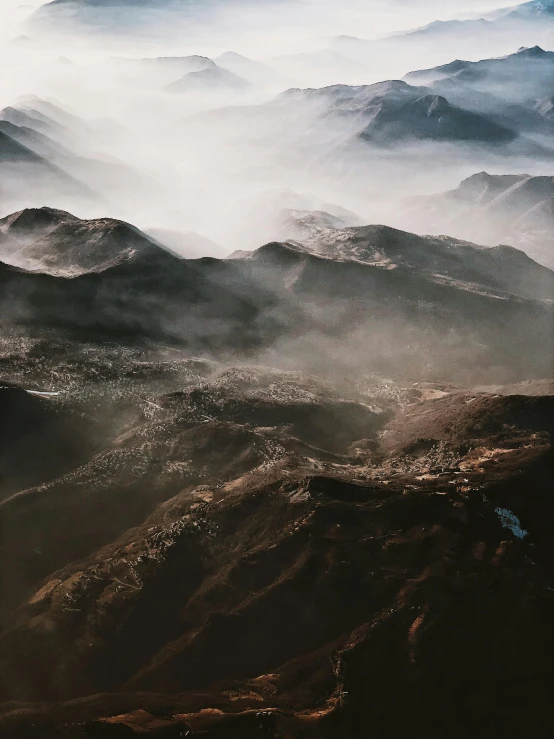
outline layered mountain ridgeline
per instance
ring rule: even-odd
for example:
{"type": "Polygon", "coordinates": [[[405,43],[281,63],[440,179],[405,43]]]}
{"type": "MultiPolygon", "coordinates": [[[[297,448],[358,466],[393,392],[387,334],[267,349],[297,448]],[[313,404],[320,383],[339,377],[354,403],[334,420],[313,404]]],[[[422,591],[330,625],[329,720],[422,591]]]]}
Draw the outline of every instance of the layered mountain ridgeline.
{"type": "Polygon", "coordinates": [[[458,61],[431,69],[410,73],[404,79],[411,84],[422,84],[430,86],[436,93],[446,95],[455,103],[481,113],[495,114],[498,122],[521,131],[528,130],[549,135],[553,132],[548,103],[554,91],[554,53],[536,47],[520,49],[517,53],[500,58],[486,59],[478,62],[458,61]]]}
{"type": "Polygon", "coordinates": [[[127,224],[107,219],[87,222],[57,211],[39,210],[16,213],[1,224],[7,253],[14,242],[21,245],[20,256],[33,259],[34,272],[5,264],[1,266],[2,305],[6,322],[25,331],[49,330],[83,332],[100,339],[117,335],[132,343],[164,339],[181,346],[227,353],[275,351],[302,363],[365,363],[409,376],[430,373],[436,376],[468,372],[479,381],[496,381],[499,370],[512,380],[548,375],[552,365],[551,332],[554,274],[511,247],[488,249],[450,239],[424,238],[380,226],[331,230],[315,244],[308,238],[305,245],[273,243],[231,259],[182,259],[127,224]]]}
{"type": "Polygon", "coordinates": [[[290,90],[277,97],[276,104],[288,104],[296,106],[314,106],[319,115],[331,116],[355,123],[360,138],[369,143],[386,146],[409,140],[429,140],[441,142],[467,141],[489,145],[508,144],[517,138],[516,132],[498,124],[486,117],[452,105],[444,97],[434,94],[430,88],[413,86],[398,80],[362,86],[337,85],[325,88],[309,90],[290,90]]]}
{"type": "Polygon", "coordinates": [[[232,51],[228,51],[216,57],[214,60],[217,65],[233,73],[255,85],[263,87],[268,86],[276,86],[282,89],[290,85],[285,77],[268,64],[254,60],[250,58],[232,51]]]}
{"type": "Polygon", "coordinates": [[[170,84],[167,88],[168,92],[177,93],[196,92],[200,93],[205,92],[223,92],[227,90],[232,90],[237,91],[244,90],[248,90],[251,86],[247,80],[228,70],[220,67],[214,64],[213,67],[209,67],[201,70],[189,72],[176,81],[170,84]]]}
{"type": "Polygon", "coordinates": [[[190,72],[202,71],[206,69],[215,68],[215,63],[210,58],[198,55],[185,55],[181,56],[145,57],[112,57],[106,62],[107,72],[126,84],[132,84],[140,86],[151,85],[160,89],[174,82],[190,72]]]}
{"type": "Polygon", "coordinates": [[[66,195],[81,196],[87,194],[87,188],[63,169],[60,165],[68,152],[50,136],[59,125],[54,121],[49,122],[48,118],[39,111],[22,107],[8,107],[0,111],[0,185],[8,197],[16,197],[20,191],[22,197],[34,193],[46,192],[48,187],[66,195]]]}
{"type": "Polygon", "coordinates": [[[184,131],[189,137],[212,136],[240,148],[252,137],[269,153],[275,151],[276,146],[283,148],[283,160],[289,163],[294,157],[327,174],[348,166],[364,172],[375,153],[380,157],[385,153],[391,158],[384,161],[385,166],[392,161],[418,161],[431,156],[436,165],[442,155],[450,166],[459,162],[460,152],[470,161],[483,162],[483,158],[502,157],[515,155],[544,160],[554,156],[550,140],[536,141],[517,119],[501,119],[488,95],[489,105],[478,111],[464,103],[459,105],[448,93],[442,94],[431,87],[409,85],[400,79],[355,86],[341,84],[307,89],[291,88],[269,102],[256,105],[232,106],[191,116],[184,123],[184,131]]]}
{"type": "Polygon", "coordinates": [[[29,24],[31,31],[46,29],[58,31],[71,31],[77,25],[83,24],[89,29],[112,34],[128,33],[138,29],[147,34],[155,29],[168,31],[174,25],[191,20],[206,20],[207,15],[225,6],[223,0],[208,0],[199,4],[188,0],[52,0],[40,6],[31,17],[29,24]]]}
{"type": "Polygon", "coordinates": [[[479,90],[485,90],[494,94],[501,94],[498,84],[509,84],[514,98],[524,100],[543,90],[548,85],[552,86],[552,72],[554,64],[554,52],[546,51],[539,46],[524,48],[513,54],[499,58],[487,59],[476,62],[460,60],[430,69],[411,72],[404,79],[409,82],[426,85],[443,79],[455,80],[472,86],[479,90]]]}
{"type": "Polygon", "coordinates": [[[403,206],[401,214],[404,221],[417,230],[455,234],[461,237],[491,244],[506,243],[522,249],[534,259],[550,268],[554,267],[554,176],[510,175],[491,175],[486,172],[480,172],[463,181],[458,188],[441,194],[412,199],[403,206]]]}
{"type": "Polygon", "coordinates": [[[494,395],[427,383],[406,387],[368,377],[329,382],[306,375],[251,366],[223,367],[211,362],[178,358],[163,361],[66,344],[50,352],[46,344],[2,362],[3,375],[17,381],[23,374],[42,384],[52,382],[57,363],[72,380],[63,401],[77,409],[91,393],[109,408],[116,388],[136,410],[89,462],[38,488],[25,490],[0,504],[2,536],[1,732],[7,738],[175,736],[200,734],[210,737],[366,737],[368,724],[384,738],[410,732],[436,737],[488,736],[493,725],[509,738],[540,728],[549,717],[548,687],[553,655],[549,632],[554,606],[552,595],[552,396],[494,395]],[[125,385],[122,374],[141,383],[125,385]]]}
{"type": "MultiPolygon", "coordinates": [[[[247,75],[256,77],[255,70],[258,69],[259,83],[266,84],[259,73],[265,66],[238,55],[229,53],[221,56],[221,64],[208,57],[197,55],[133,58],[135,57],[113,57],[106,62],[106,70],[124,83],[142,86],[151,86],[155,89],[166,89],[172,92],[187,92],[247,90],[251,87],[251,82],[231,68],[236,67],[246,67],[247,75]]],[[[271,70],[267,68],[269,81],[271,76],[271,70]]]]}
{"type": "MultiPolygon", "coordinates": [[[[485,54],[497,56],[510,54],[520,47],[533,47],[541,40],[550,49],[549,39],[554,27],[554,4],[539,1],[510,7],[478,17],[434,21],[424,26],[377,39],[368,39],[353,35],[341,35],[330,38],[326,51],[336,53],[359,68],[380,68],[384,65],[400,77],[408,71],[407,64],[423,66],[446,66],[453,58],[479,60],[485,54]]],[[[451,69],[451,74],[458,71],[456,62],[451,69]]]]}
{"type": "Polygon", "coordinates": [[[489,289],[517,295],[525,298],[551,301],[554,297],[554,272],[532,261],[524,252],[505,246],[489,248],[443,236],[439,237],[421,236],[385,226],[345,226],[340,219],[324,212],[314,213],[290,210],[288,214],[289,228],[283,226],[284,232],[313,254],[342,262],[350,261],[391,270],[402,268],[419,272],[434,280],[463,287],[464,282],[469,289],[487,285],[489,289]]]}
{"type": "Polygon", "coordinates": [[[48,100],[30,95],[0,110],[0,177],[5,207],[19,208],[23,205],[47,202],[70,204],[74,207],[98,208],[117,193],[125,192],[134,193],[135,197],[155,197],[160,188],[144,173],[110,153],[114,140],[127,130],[110,119],[99,119],[91,122],[48,100]],[[10,148],[18,147],[19,155],[11,160],[3,153],[2,141],[9,143],[10,148]]]}
{"type": "Polygon", "coordinates": [[[417,41],[425,38],[432,39],[438,42],[456,41],[467,44],[472,34],[492,44],[496,40],[500,41],[510,33],[515,37],[522,35],[536,34],[539,28],[543,29],[554,23],[554,3],[550,0],[531,0],[522,4],[511,6],[485,14],[482,18],[462,20],[444,21],[436,21],[428,25],[399,36],[396,38],[407,38],[411,41],[417,41]]]}

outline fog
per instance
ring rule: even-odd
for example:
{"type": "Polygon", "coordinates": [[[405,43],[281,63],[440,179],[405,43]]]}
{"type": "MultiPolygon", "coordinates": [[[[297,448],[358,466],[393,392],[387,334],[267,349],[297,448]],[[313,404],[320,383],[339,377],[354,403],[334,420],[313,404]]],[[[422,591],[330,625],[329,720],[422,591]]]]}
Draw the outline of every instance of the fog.
{"type": "MultiPolygon", "coordinates": [[[[15,138],[26,152],[0,152],[0,217],[25,207],[49,205],[85,218],[108,217],[123,219],[151,233],[185,256],[226,255],[237,249],[253,249],[271,239],[286,238],[287,209],[324,211],[345,216],[348,223],[379,223],[432,232],[434,223],[408,216],[405,199],[450,190],[475,172],[550,174],[553,166],[547,136],[539,130],[518,130],[514,141],[492,145],[486,140],[438,140],[403,136],[385,143],[360,138],[376,112],[366,107],[374,92],[346,102],[340,89],[319,94],[283,93],[292,88],[319,88],[331,85],[369,85],[383,80],[398,79],[411,71],[452,61],[459,45],[465,50],[464,58],[476,60],[517,51],[518,46],[540,42],[548,49],[554,23],[525,22],[516,35],[504,29],[477,37],[462,24],[437,41],[403,36],[403,32],[439,20],[480,18],[505,7],[505,1],[351,0],[341,3],[316,0],[276,0],[265,3],[231,2],[156,4],[156,8],[108,3],[60,3],[51,8],[5,0],[2,7],[1,60],[10,73],[0,82],[0,103],[5,135],[15,138]]],[[[491,102],[513,97],[508,80],[481,107],[479,114],[503,115],[491,102]]],[[[462,105],[458,100],[439,90],[452,103],[462,105]]]]}

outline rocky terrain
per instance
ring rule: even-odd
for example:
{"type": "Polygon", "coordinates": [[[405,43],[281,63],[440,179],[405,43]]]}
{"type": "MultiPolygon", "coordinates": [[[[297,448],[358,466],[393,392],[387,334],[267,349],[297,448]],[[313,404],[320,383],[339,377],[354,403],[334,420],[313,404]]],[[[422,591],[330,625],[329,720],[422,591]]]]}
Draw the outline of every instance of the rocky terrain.
{"type": "Polygon", "coordinates": [[[381,226],[350,227],[329,214],[290,212],[297,239],[224,260],[180,258],[128,224],[107,219],[87,221],[47,208],[18,212],[1,221],[2,249],[34,262],[34,272],[3,264],[1,288],[9,321],[0,351],[0,527],[1,535],[0,730],[5,737],[247,736],[364,737],[369,723],[385,738],[407,731],[439,737],[445,722],[456,727],[452,737],[485,736],[493,725],[514,738],[547,720],[546,692],[553,660],[548,627],[553,613],[550,492],[554,409],[551,376],[553,274],[513,248],[488,249],[453,239],[425,238],[381,226]]]}
{"type": "Polygon", "coordinates": [[[6,0],[0,12],[0,58],[10,73],[0,81],[0,619],[0,738],[5,739],[401,739],[540,739],[549,733],[554,655],[554,502],[554,295],[552,142],[554,17],[553,0],[536,0],[509,8],[466,2],[297,2],[293,0],[57,0],[18,7],[18,0],[6,0]]]}
{"type": "MultiPolygon", "coordinates": [[[[390,738],[408,730],[439,737],[445,721],[457,727],[449,736],[485,735],[493,725],[512,737],[547,720],[546,688],[552,665],[549,625],[553,609],[551,548],[552,396],[532,385],[504,394],[420,382],[404,385],[371,377],[323,378],[257,366],[229,366],[168,353],[158,358],[96,346],[68,348],[29,344],[25,352],[5,347],[2,376],[11,382],[11,408],[55,418],[68,411],[103,428],[102,442],[83,459],[50,459],[50,468],[36,470],[34,484],[0,502],[2,537],[2,735],[7,737],[180,736],[198,733],[209,736],[365,736],[368,723],[390,738]],[[39,400],[16,386],[60,387],[59,395],[39,400]]],[[[11,424],[11,444],[19,434],[31,455],[44,444],[40,434],[28,439],[11,424]]],[[[50,435],[52,447],[66,447],[50,435]]]]}

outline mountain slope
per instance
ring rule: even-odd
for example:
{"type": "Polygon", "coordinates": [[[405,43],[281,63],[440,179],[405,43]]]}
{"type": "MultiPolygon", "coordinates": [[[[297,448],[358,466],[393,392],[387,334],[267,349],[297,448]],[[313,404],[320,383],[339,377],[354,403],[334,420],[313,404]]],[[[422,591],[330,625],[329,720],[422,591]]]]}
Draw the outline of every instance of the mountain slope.
{"type": "Polygon", "coordinates": [[[0,131],[0,167],[2,163],[27,163],[48,167],[48,163],[28,148],[9,136],[4,131],[0,131]]]}
{"type": "Polygon", "coordinates": [[[491,144],[504,144],[512,141],[517,137],[514,132],[487,119],[486,117],[469,112],[452,105],[442,96],[429,94],[399,106],[389,106],[384,103],[372,121],[360,135],[363,139],[373,142],[392,143],[399,140],[414,139],[441,141],[473,141],[491,144]]]}
{"type": "Polygon", "coordinates": [[[29,239],[29,218],[37,237],[30,249],[35,259],[47,247],[54,262],[82,259],[87,270],[72,278],[26,271],[1,265],[2,303],[6,320],[18,325],[90,332],[99,336],[117,334],[136,341],[162,336],[190,347],[210,347],[214,352],[269,348],[282,340],[294,352],[294,341],[337,341],[347,346],[361,331],[368,347],[388,334],[396,368],[412,344],[412,363],[415,367],[425,357],[436,366],[445,361],[439,337],[444,330],[452,332],[451,358],[468,351],[467,342],[473,342],[484,372],[498,362],[517,373],[522,362],[533,373],[551,365],[550,342],[552,310],[543,300],[553,298],[552,273],[515,250],[504,248],[489,250],[447,239],[426,239],[379,226],[331,230],[316,248],[273,243],[233,260],[182,260],[128,225],[113,220],[85,222],[55,211],[16,213],[1,224],[7,235],[20,228],[29,239]]]}
{"type": "Polygon", "coordinates": [[[463,238],[475,239],[484,243],[507,243],[522,249],[534,259],[550,268],[554,267],[554,252],[552,248],[552,240],[554,232],[554,178],[546,176],[534,177],[530,175],[493,175],[483,172],[464,180],[456,190],[433,196],[416,199],[406,206],[404,217],[415,228],[456,234],[463,238]]]}
{"type": "Polygon", "coordinates": [[[359,135],[362,140],[379,145],[389,145],[411,139],[430,140],[438,142],[461,141],[474,141],[489,145],[506,144],[518,138],[516,133],[488,118],[451,105],[446,98],[434,94],[429,88],[412,86],[402,81],[394,80],[371,85],[354,87],[339,85],[313,90],[290,90],[276,98],[283,103],[319,106],[315,109],[318,115],[349,119],[358,127],[359,135]]]}
{"type": "Polygon", "coordinates": [[[75,739],[80,736],[174,736],[191,731],[209,737],[336,737],[340,732],[361,739],[369,722],[386,739],[413,731],[438,739],[448,724],[453,739],[470,735],[485,739],[492,721],[510,739],[548,720],[552,646],[548,631],[554,607],[551,595],[553,514],[549,482],[552,469],[552,397],[503,396],[450,389],[435,400],[425,400],[419,388],[399,388],[400,397],[380,398],[377,384],[345,396],[317,378],[260,367],[211,367],[184,389],[160,396],[150,418],[139,418],[87,464],[39,489],[25,491],[0,504],[3,544],[3,613],[0,652],[3,679],[0,730],[9,739],[24,735],[30,726],[36,735],[75,739]],[[484,679],[471,689],[476,670],[484,679]]]}
{"type": "Polygon", "coordinates": [[[554,90],[554,53],[536,47],[520,49],[517,53],[504,57],[473,62],[458,62],[408,74],[404,79],[413,84],[426,84],[439,94],[447,95],[458,104],[482,113],[494,114],[499,122],[520,131],[534,130],[540,133],[551,133],[547,102],[554,90]]]}
{"type": "Polygon", "coordinates": [[[525,100],[545,90],[548,86],[552,87],[552,77],[554,69],[554,52],[545,51],[539,46],[521,49],[517,52],[501,58],[485,59],[477,62],[457,61],[431,69],[408,73],[404,79],[411,84],[426,84],[447,78],[453,79],[479,90],[485,90],[497,95],[502,95],[502,85],[506,85],[508,94],[512,98],[525,100]]]}
{"type": "Polygon", "coordinates": [[[10,251],[10,258],[33,269],[48,273],[78,274],[105,269],[109,266],[159,248],[155,242],[128,224],[111,219],[81,220],[65,212],[47,208],[23,210],[0,220],[0,232],[6,237],[5,246],[10,251]]]}
{"type": "Polygon", "coordinates": [[[340,227],[328,222],[314,226],[309,221],[303,232],[301,223],[296,236],[315,253],[338,260],[352,260],[367,264],[373,264],[388,269],[407,267],[426,274],[430,278],[447,279],[453,282],[480,285],[485,289],[496,289],[531,299],[554,300],[554,272],[536,263],[522,252],[508,247],[486,248],[444,236],[439,238],[417,236],[413,234],[384,226],[340,227]]]}

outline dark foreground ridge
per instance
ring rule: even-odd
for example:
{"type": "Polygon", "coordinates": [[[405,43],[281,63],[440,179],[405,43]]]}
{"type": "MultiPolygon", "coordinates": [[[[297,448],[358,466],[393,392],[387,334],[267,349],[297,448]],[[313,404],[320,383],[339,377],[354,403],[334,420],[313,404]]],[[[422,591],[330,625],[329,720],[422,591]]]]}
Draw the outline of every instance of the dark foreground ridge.
{"type": "MultiPolygon", "coordinates": [[[[552,499],[554,395],[544,395],[546,384],[528,384],[509,395],[421,383],[407,387],[371,378],[341,385],[306,375],[251,366],[229,368],[202,359],[149,359],[139,354],[81,346],[38,365],[33,351],[2,363],[3,374],[15,382],[23,376],[48,386],[62,369],[72,379],[63,395],[40,399],[41,413],[72,412],[104,426],[104,443],[83,462],[59,460],[59,477],[44,469],[41,485],[8,495],[0,506],[2,539],[1,732],[5,739],[103,737],[367,737],[368,727],[382,738],[407,733],[438,737],[489,737],[492,730],[516,738],[550,720],[548,689],[553,665],[552,499]]],[[[34,399],[14,386],[10,407],[33,413],[34,399]]],[[[43,442],[35,438],[26,440],[31,455],[43,442]]],[[[55,357],[55,347],[40,346],[40,355],[55,357]]]]}

